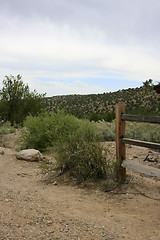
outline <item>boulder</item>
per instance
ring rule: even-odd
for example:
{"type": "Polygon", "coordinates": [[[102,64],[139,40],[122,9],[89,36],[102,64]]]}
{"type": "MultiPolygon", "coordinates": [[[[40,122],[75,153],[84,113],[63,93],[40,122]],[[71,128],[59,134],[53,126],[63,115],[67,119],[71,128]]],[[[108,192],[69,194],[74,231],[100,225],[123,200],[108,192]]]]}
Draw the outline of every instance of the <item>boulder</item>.
{"type": "Polygon", "coordinates": [[[23,150],[19,152],[16,154],[16,158],[20,160],[33,161],[37,161],[37,162],[42,160],[43,158],[42,154],[37,150],[33,149],[25,149],[27,150],[23,150]]]}

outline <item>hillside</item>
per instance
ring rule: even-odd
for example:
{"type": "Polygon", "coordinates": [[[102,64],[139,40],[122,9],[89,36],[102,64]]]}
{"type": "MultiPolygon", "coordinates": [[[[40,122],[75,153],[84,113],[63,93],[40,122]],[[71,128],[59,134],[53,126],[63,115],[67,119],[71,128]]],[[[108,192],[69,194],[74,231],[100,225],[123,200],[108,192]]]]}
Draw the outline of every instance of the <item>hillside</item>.
{"type": "Polygon", "coordinates": [[[142,87],[139,88],[131,88],[124,90],[120,90],[116,92],[112,92],[100,94],[78,95],[70,95],[56,96],[45,98],[45,102],[47,106],[47,109],[50,113],[56,111],[57,107],[66,111],[78,117],[83,118],[83,117],[91,119],[102,118],[106,120],[112,120],[114,117],[115,105],[120,102],[126,102],[126,108],[128,113],[145,114],[160,114],[160,103],[158,94],[153,90],[146,93],[142,87]]]}

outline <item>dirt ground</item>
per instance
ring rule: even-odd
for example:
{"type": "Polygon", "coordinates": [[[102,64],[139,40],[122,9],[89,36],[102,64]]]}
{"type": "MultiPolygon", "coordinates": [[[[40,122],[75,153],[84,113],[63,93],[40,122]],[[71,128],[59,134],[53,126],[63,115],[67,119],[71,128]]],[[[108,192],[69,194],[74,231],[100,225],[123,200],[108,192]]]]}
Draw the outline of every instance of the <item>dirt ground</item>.
{"type": "MultiPolygon", "coordinates": [[[[127,182],[115,190],[110,192],[104,192],[97,188],[81,188],[75,185],[70,185],[65,182],[59,182],[48,184],[42,180],[42,176],[37,174],[39,171],[39,163],[17,160],[15,156],[16,153],[15,134],[6,135],[1,139],[0,156],[0,239],[15,239],[13,240],[25,239],[29,240],[48,239],[52,240],[56,239],[67,240],[75,239],[84,240],[88,239],[92,240],[131,239],[137,240],[141,239],[150,240],[160,240],[160,199],[160,180],[131,172],[127,170],[127,182]]],[[[160,153],[139,147],[127,146],[127,158],[160,168],[160,153]],[[151,162],[143,161],[148,154],[152,155],[156,161],[151,162]]],[[[115,142],[104,143],[110,149],[111,153],[115,154],[115,142]]]]}

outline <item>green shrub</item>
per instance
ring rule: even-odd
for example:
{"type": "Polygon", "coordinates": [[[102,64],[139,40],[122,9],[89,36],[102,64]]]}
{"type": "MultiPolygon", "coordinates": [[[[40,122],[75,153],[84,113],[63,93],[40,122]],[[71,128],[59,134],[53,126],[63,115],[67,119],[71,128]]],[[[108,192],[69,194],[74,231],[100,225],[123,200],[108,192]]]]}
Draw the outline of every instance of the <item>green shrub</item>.
{"type": "Polygon", "coordinates": [[[11,126],[9,122],[6,122],[2,123],[1,121],[0,128],[0,133],[1,135],[13,133],[15,132],[15,128],[11,126]]]}
{"type": "Polygon", "coordinates": [[[97,123],[92,123],[96,126],[97,130],[97,134],[99,135],[100,139],[102,142],[107,141],[115,141],[115,121],[111,122],[110,122],[101,121],[97,123]]]}
{"type": "Polygon", "coordinates": [[[24,147],[30,147],[38,149],[42,151],[46,150],[47,148],[55,146],[58,142],[62,142],[66,139],[68,134],[76,129],[78,125],[78,123],[75,117],[73,116],[67,115],[62,111],[58,111],[58,113],[50,113],[52,114],[44,113],[40,114],[36,117],[32,117],[31,115],[27,117],[25,122],[24,123],[24,129],[22,132],[22,136],[24,144],[24,147]]]}
{"type": "Polygon", "coordinates": [[[152,142],[155,142],[160,143],[160,125],[158,124],[141,123],[131,122],[127,122],[126,127],[126,137],[135,139],[140,140],[152,142]]]}
{"type": "Polygon", "coordinates": [[[30,92],[29,86],[24,84],[22,80],[20,79],[23,78],[19,75],[15,76],[11,75],[9,76],[5,76],[5,79],[2,81],[3,87],[0,91],[0,118],[4,120],[5,121],[10,121],[12,126],[16,124],[22,124],[24,120],[29,113],[33,115],[35,115],[43,109],[44,109],[44,105],[43,101],[45,94],[38,94],[35,89],[33,92],[30,92]]]}
{"type": "MultiPolygon", "coordinates": [[[[133,122],[126,122],[125,136],[128,138],[129,138],[146,141],[160,143],[160,125],[158,124],[141,123],[133,122]]],[[[98,128],[98,133],[101,139],[101,141],[115,141],[115,121],[111,122],[112,123],[107,123],[103,121],[95,124],[98,128]]]]}
{"type": "MultiPolygon", "coordinates": [[[[47,169],[47,171],[42,171],[46,173],[52,172],[53,169],[57,169],[61,171],[61,173],[69,171],[70,175],[75,177],[79,182],[92,181],[98,178],[102,178],[106,176],[107,170],[106,158],[105,151],[99,142],[99,138],[96,133],[95,125],[91,124],[89,121],[83,120],[79,120],[75,117],[71,115],[66,114],[62,111],[58,111],[57,113],[47,114],[48,113],[41,114],[36,117],[28,116],[24,124],[24,129],[22,134],[25,146],[29,148],[35,148],[41,150],[45,150],[52,147],[55,152],[56,165],[47,169]]],[[[42,164],[44,169],[45,164],[42,164]]]]}
{"type": "Polygon", "coordinates": [[[57,168],[62,170],[62,172],[69,171],[71,175],[77,178],[79,182],[86,181],[90,181],[95,180],[99,178],[103,178],[105,176],[106,170],[106,158],[105,154],[102,153],[104,149],[102,147],[98,141],[98,139],[90,125],[85,122],[80,122],[80,126],[79,127],[74,133],[69,135],[67,141],[63,144],[58,145],[57,148],[57,168]]]}

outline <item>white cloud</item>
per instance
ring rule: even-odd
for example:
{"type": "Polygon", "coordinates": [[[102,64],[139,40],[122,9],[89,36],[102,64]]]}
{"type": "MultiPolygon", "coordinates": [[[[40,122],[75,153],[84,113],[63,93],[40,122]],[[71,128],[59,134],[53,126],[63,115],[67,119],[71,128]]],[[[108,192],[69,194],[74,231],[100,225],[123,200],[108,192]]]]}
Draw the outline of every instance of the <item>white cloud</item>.
{"type": "Polygon", "coordinates": [[[159,2],[155,0],[154,4],[150,0],[142,1],[130,1],[118,0],[116,5],[111,1],[93,1],[87,0],[83,1],[72,1],[72,5],[69,0],[57,1],[25,1],[25,8],[20,0],[15,0],[13,5],[10,1],[6,0],[3,4],[0,2],[1,11],[0,18],[0,77],[11,74],[15,75],[20,73],[29,84],[41,92],[46,91],[48,95],[54,94],[87,93],[104,91],[105,79],[114,79],[133,81],[145,81],[148,77],[159,81],[159,63],[160,61],[159,46],[155,43],[160,41],[159,20],[158,10],[160,6],[159,2]],[[87,79],[99,79],[98,85],[103,82],[101,87],[94,83],[93,87],[87,83],[87,79]]]}
{"type": "Polygon", "coordinates": [[[110,57],[108,60],[104,60],[103,64],[104,68],[108,69],[112,69],[113,72],[119,72],[124,73],[128,79],[137,81],[137,80],[141,81],[143,80],[145,76],[149,76],[157,79],[159,76],[159,59],[152,54],[149,50],[142,48],[136,47],[138,48],[124,48],[116,47],[110,51],[110,57]]]}
{"type": "Polygon", "coordinates": [[[30,76],[26,77],[24,82],[29,84],[31,90],[35,89],[40,93],[42,93],[46,92],[47,94],[47,96],[64,95],[75,94],[90,94],[97,93],[106,92],[106,89],[101,87],[97,85],[91,84],[87,84],[83,81],[79,80],[72,80],[67,82],[65,81],[46,81],[33,78],[33,80],[30,76]]]}

